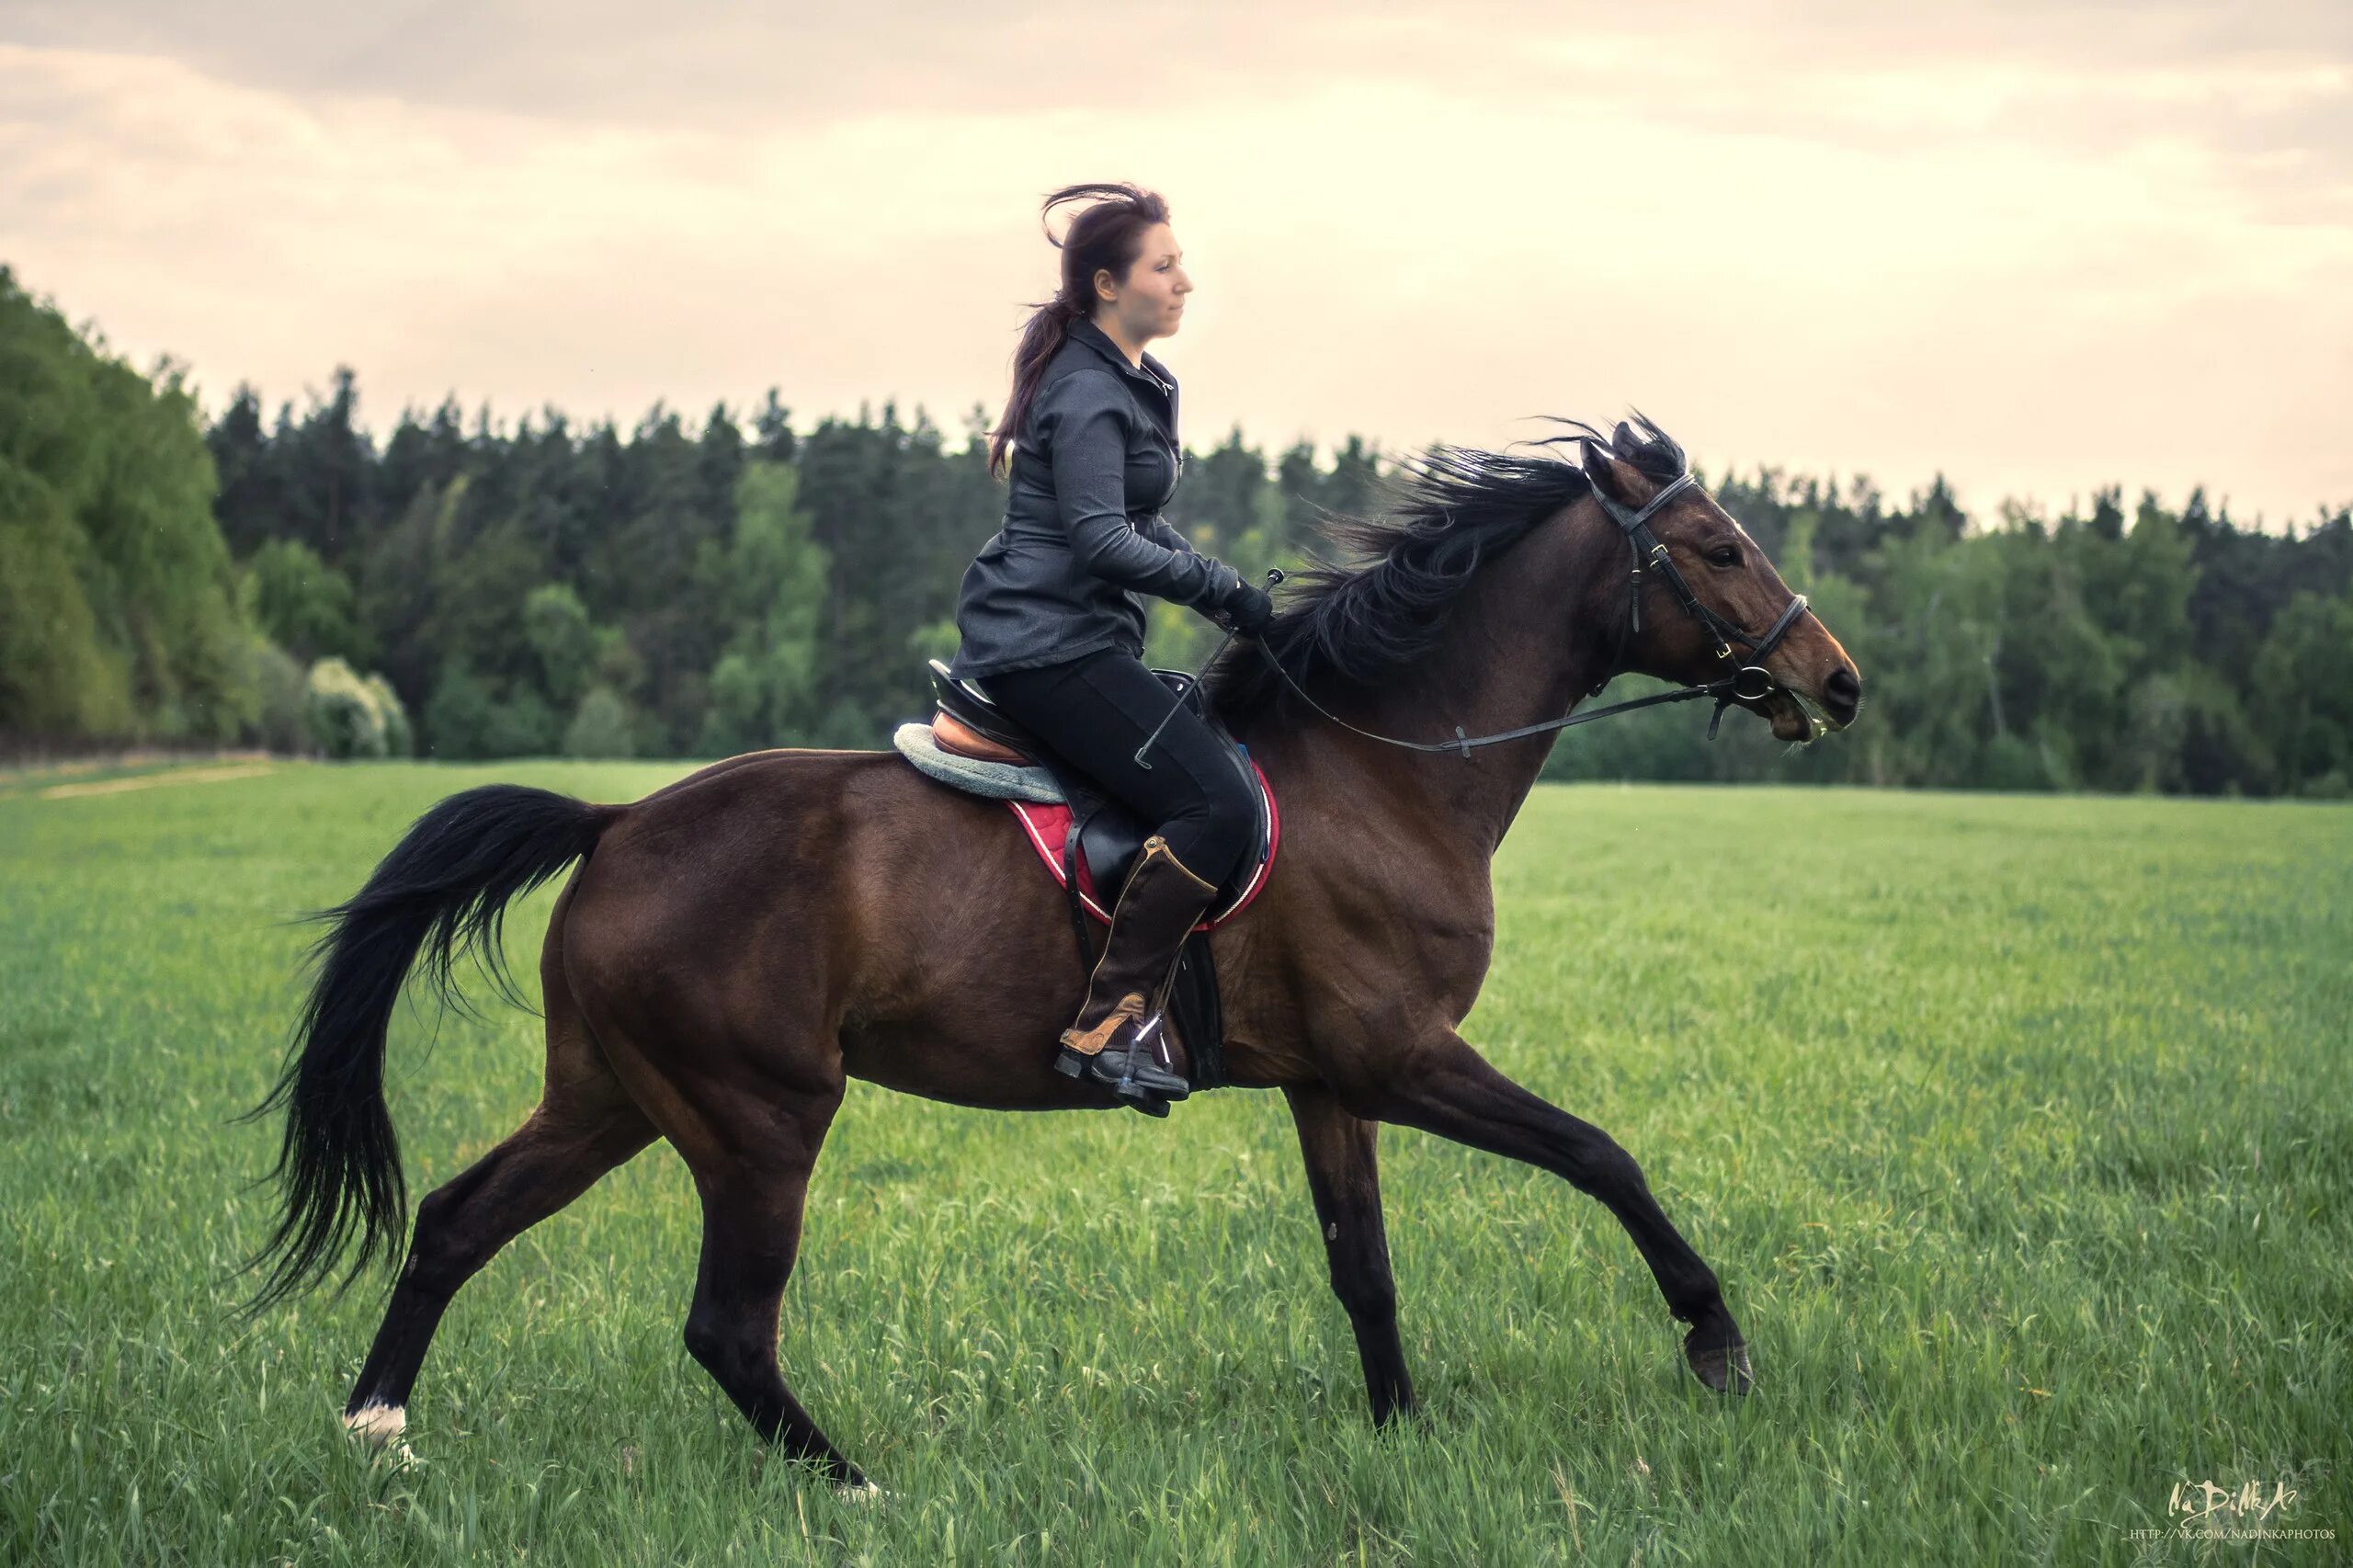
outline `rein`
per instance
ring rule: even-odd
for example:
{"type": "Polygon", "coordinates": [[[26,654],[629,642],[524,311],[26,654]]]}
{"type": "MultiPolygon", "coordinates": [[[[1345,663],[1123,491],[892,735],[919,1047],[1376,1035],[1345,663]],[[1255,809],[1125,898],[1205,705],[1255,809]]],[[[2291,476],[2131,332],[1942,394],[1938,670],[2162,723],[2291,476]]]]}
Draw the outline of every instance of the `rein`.
{"type": "Polygon", "coordinates": [[[1251,639],[1267,663],[1295,694],[1326,720],[1368,738],[1414,751],[1457,752],[1467,760],[1472,748],[1573,726],[1649,707],[1711,698],[1717,702],[1706,733],[1711,742],[1716,736],[1723,710],[1735,700],[1757,701],[1784,687],[1762,665],[1809,606],[1806,595],[1795,595],[1766,632],[1755,637],[1722,619],[1703,604],[1649,525],[1649,519],[1672,497],[1697,482],[1688,471],[1663,487],[1639,509],[1625,508],[1595,486],[1591,494],[1621,529],[1633,551],[1628,619],[1621,628],[1614,665],[1587,693],[1597,695],[1619,671],[1628,640],[1641,630],[1641,598],[1645,569],[1664,577],[1685,611],[1714,638],[1716,656],[1730,659],[1735,641],[1747,650],[1746,662],[1726,676],[1711,682],[1682,687],[1483,736],[1467,738],[1458,723],[1452,741],[1421,743],[1377,734],[1331,714],[1302,689],[1261,640],[1251,639]]]}

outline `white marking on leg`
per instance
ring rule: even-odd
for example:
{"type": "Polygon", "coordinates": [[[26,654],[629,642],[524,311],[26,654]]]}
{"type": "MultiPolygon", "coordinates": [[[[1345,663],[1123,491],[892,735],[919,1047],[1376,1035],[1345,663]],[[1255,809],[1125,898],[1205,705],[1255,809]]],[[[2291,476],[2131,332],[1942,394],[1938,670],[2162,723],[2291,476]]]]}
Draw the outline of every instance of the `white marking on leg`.
{"type": "Polygon", "coordinates": [[[347,1434],[364,1439],[377,1449],[405,1431],[405,1414],[403,1406],[372,1403],[344,1417],[347,1434]]]}

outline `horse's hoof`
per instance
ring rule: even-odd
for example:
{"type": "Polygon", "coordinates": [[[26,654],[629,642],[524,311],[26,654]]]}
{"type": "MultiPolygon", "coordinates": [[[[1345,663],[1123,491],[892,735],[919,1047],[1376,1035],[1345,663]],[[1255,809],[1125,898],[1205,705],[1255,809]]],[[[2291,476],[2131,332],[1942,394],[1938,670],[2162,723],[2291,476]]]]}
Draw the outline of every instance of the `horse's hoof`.
{"type": "Polygon", "coordinates": [[[1754,1384],[1753,1372],[1744,1340],[1703,1347],[1692,1342],[1697,1330],[1686,1342],[1687,1359],[1693,1372],[1706,1387],[1719,1393],[1747,1395],[1754,1384]]]}
{"type": "Polygon", "coordinates": [[[835,1494],[844,1502],[858,1506],[878,1505],[889,1500],[892,1495],[870,1479],[862,1478],[855,1483],[838,1483],[835,1486],[835,1494]]]}

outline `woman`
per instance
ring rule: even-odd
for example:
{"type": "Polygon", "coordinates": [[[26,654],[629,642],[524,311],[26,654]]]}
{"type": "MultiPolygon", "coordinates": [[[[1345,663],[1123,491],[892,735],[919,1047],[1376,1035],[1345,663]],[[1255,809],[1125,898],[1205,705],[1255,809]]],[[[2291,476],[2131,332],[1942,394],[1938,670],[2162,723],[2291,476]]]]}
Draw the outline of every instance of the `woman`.
{"type": "Polygon", "coordinates": [[[1131,185],[1069,186],[1046,199],[1044,212],[1070,200],[1101,197],[1074,221],[1062,243],[1061,291],[1031,316],[1017,352],[1013,394],[989,445],[992,475],[1010,474],[1006,521],[963,574],[956,617],[961,644],[949,669],[1157,829],[1146,840],[1113,907],[1109,932],[1074,1025],[1062,1033],[1057,1069],[1113,1085],[1136,1108],[1160,1116],[1188,1086],[1134,1040],[1163,1009],[1184,938],[1252,844],[1257,802],[1208,726],[1142,663],[1146,593],[1186,605],[1245,633],[1259,629],[1273,613],[1268,597],[1229,565],[1196,551],[1161,516],[1181,472],[1175,378],[1142,346],[1177,331],[1189,285],[1162,199],[1131,185]],[[1143,768],[1134,756],[1165,719],[1143,768]]]}

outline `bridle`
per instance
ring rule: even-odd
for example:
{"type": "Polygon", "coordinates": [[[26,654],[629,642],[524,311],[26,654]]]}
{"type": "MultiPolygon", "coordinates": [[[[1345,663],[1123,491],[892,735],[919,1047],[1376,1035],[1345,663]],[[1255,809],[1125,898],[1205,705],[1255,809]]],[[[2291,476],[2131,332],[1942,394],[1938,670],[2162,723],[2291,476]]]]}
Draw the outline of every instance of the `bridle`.
{"type": "Polygon", "coordinates": [[[1703,695],[1722,687],[1731,696],[1721,695],[1709,725],[1708,738],[1714,739],[1722,711],[1732,699],[1759,700],[1782,687],[1763,664],[1809,607],[1808,596],[1796,593],[1764,633],[1756,637],[1726,620],[1701,602],[1662,541],[1654,534],[1648,520],[1672,497],[1697,483],[1688,470],[1665,485],[1638,509],[1629,509],[1595,486],[1592,496],[1620,528],[1633,551],[1628,620],[1621,631],[1612,665],[1590,691],[1595,695],[1620,671],[1626,642],[1641,631],[1641,597],[1645,568],[1664,577],[1685,611],[1714,638],[1714,654],[1721,659],[1733,658],[1732,642],[1738,642],[1748,650],[1745,662],[1723,680],[1686,690],[1703,695]]]}
{"type": "MultiPolygon", "coordinates": [[[[1299,687],[1261,639],[1252,639],[1272,668],[1315,711],[1343,727],[1385,744],[1420,751],[1455,751],[1468,759],[1471,748],[1572,726],[1648,707],[1713,697],[1717,704],[1705,733],[1713,741],[1724,710],[1734,701],[1759,701],[1784,687],[1763,665],[1810,605],[1806,595],[1796,594],[1762,635],[1753,635],[1728,621],[1705,606],[1650,527],[1650,519],[1670,499],[1697,482],[1687,469],[1638,508],[1627,508],[1593,485],[1591,494],[1629,540],[1633,552],[1627,620],[1622,624],[1611,665],[1586,695],[1596,695],[1622,671],[1626,645],[1641,629],[1641,602],[1645,571],[1664,578],[1684,610],[1711,635],[1717,658],[1732,659],[1735,642],[1747,650],[1745,661],[1729,675],[1714,681],[1671,690],[1480,737],[1465,737],[1459,724],[1450,742],[1420,743],[1376,734],[1331,714],[1299,687]]],[[[1276,568],[1269,578],[1279,583],[1282,574],[1276,568]]]]}

